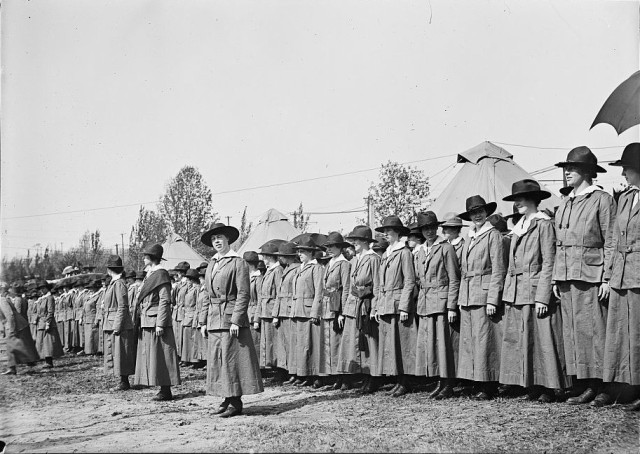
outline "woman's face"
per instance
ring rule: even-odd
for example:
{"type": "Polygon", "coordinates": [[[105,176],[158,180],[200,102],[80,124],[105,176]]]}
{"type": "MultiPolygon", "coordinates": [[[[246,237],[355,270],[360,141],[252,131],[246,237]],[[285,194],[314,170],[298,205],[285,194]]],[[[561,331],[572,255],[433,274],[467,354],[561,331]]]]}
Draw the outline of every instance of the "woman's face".
{"type": "Polygon", "coordinates": [[[579,187],[582,183],[586,181],[586,176],[583,170],[578,166],[566,166],[564,169],[564,174],[568,185],[575,188],[579,187]]]}
{"type": "Polygon", "coordinates": [[[396,243],[399,239],[399,234],[395,229],[391,228],[385,228],[383,232],[383,233],[386,237],[387,241],[390,243],[396,243]]]}
{"type": "Polygon", "coordinates": [[[485,209],[484,208],[480,208],[480,209],[473,210],[470,214],[470,218],[474,225],[478,228],[482,227],[485,223],[487,218],[487,213],[485,209]]]}
{"type": "Polygon", "coordinates": [[[356,239],[356,240],[353,241],[354,251],[355,249],[356,254],[359,254],[365,250],[365,244],[368,246],[368,243],[365,243],[364,241],[356,239]]]}
{"type": "Polygon", "coordinates": [[[310,251],[300,249],[299,248],[298,253],[299,258],[302,263],[306,263],[310,262],[313,258],[313,253],[310,251]]]}
{"type": "Polygon", "coordinates": [[[150,266],[152,265],[151,258],[149,255],[144,255],[143,260],[145,267],[150,266]]]}
{"type": "Polygon", "coordinates": [[[224,251],[228,249],[229,247],[229,242],[228,238],[224,235],[220,234],[216,234],[211,237],[213,248],[218,252],[224,251]]]}
{"type": "Polygon", "coordinates": [[[433,243],[437,237],[438,224],[435,225],[431,225],[425,226],[421,229],[422,233],[425,238],[429,243],[433,243]]]}
{"type": "Polygon", "coordinates": [[[447,241],[451,241],[454,240],[459,237],[461,228],[445,226],[442,229],[443,236],[447,241]]]}
{"type": "Polygon", "coordinates": [[[630,167],[623,167],[622,174],[625,178],[628,184],[631,185],[638,187],[640,186],[640,171],[630,167]]]}
{"type": "Polygon", "coordinates": [[[327,247],[327,253],[333,258],[335,258],[339,256],[342,252],[343,251],[339,248],[335,246],[331,246],[327,247]]]}
{"type": "Polygon", "coordinates": [[[523,197],[519,197],[514,200],[514,205],[518,211],[519,214],[525,215],[534,213],[538,211],[536,202],[530,199],[523,197]]]}

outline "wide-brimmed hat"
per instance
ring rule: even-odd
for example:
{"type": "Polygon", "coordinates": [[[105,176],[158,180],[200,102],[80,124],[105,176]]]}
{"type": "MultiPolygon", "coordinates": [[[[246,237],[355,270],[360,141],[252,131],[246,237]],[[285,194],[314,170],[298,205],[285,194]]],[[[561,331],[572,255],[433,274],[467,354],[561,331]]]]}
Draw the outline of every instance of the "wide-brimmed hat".
{"type": "Polygon", "coordinates": [[[491,202],[487,203],[484,198],[479,195],[475,195],[466,199],[466,211],[458,215],[461,219],[467,221],[471,221],[470,216],[470,212],[480,209],[484,209],[488,216],[495,212],[497,206],[497,202],[491,202]]]}
{"type": "Polygon", "coordinates": [[[416,225],[419,230],[425,227],[432,226],[441,225],[445,222],[438,220],[437,215],[432,211],[422,212],[418,213],[417,218],[416,225]]]}
{"type": "Polygon", "coordinates": [[[164,251],[162,245],[158,244],[153,244],[155,245],[147,246],[144,251],[143,249],[142,255],[148,255],[157,259],[165,261],[166,259],[162,258],[164,251]]]}
{"type": "Polygon", "coordinates": [[[363,225],[357,225],[345,238],[345,240],[358,240],[370,242],[377,242],[377,240],[373,237],[373,233],[370,227],[363,225]]]}
{"type": "Polygon", "coordinates": [[[525,179],[512,183],[512,194],[503,198],[504,201],[513,201],[517,198],[522,197],[529,198],[540,201],[549,198],[552,193],[541,189],[540,184],[536,181],[532,179],[525,179]]]}
{"type": "Polygon", "coordinates": [[[243,253],[243,258],[246,262],[254,264],[258,263],[260,259],[257,252],[253,251],[247,251],[243,253]]]}
{"type": "Polygon", "coordinates": [[[408,236],[413,236],[417,237],[421,241],[425,240],[425,239],[420,228],[419,229],[418,224],[419,223],[416,222],[409,224],[409,231],[408,236]]]}
{"type": "Polygon", "coordinates": [[[122,272],[124,268],[123,265],[122,258],[117,255],[110,255],[107,260],[106,264],[106,268],[117,272],[118,271],[122,272]]]}
{"type": "Polygon", "coordinates": [[[627,145],[624,149],[622,155],[620,159],[608,165],[612,166],[630,167],[640,172],[640,143],[635,142],[627,145]]]}
{"type": "Polygon", "coordinates": [[[187,273],[185,272],[191,268],[191,267],[189,263],[185,261],[181,261],[183,262],[179,262],[178,265],[175,266],[174,270],[180,272],[187,273]]]}
{"type": "Polygon", "coordinates": [[[559,190],[560,194],[566,197],[567,196],[574,190],[574,187],[572,186],[566,186],[560,189],[559,190]]]}
{"type": "Polygon", "coordinates": [[[322,251],[323,249],[321,246],[317,245],[313,238],[311,236],[308,236],[303,238],[296,244],[295,250],[319,251],[322,251]]]}
{"type": "Polygon", "coordinates": [[[463,223],[461,218],[454,212],[449,212],[444,215],[444,217],[445,221],[440,225],[443,227],[457,227],[461,228],[463,227],[463,223]]]}
{"type": "Polygon", "coordinates": [[[573,149],[569,152],[566,161],[556,163],[556,167],[565,167],[575,165],[591,170],[598,173],[606,173],[606,170],[598,165],[598,159],[588,147],[584,146],[580,146],[573,149]]]}
{"type": "Polygon", "coordinates": [[[211,238],[213,235],[217,235],[221,234],[228,238],[229,245],[230,244],[234,243],[238,238],[240,234],[237,228],[220,223],[215,223],[210,225],[202,235],[201,238],[201,242],[206,245],[212,247],[212,243],[211,238]]]}
{"type": "Polygon", "coordinates": [[[202,262],[195,268],[199,270],[202,269],[206,269],[208,266],[208,262],[202,262]]]}
{"type": "Polygon", "coordinates": [[[498,213],[494,213],[487,217],[487,219],[495,229],[502,233],[508,232],[508,227],[506,219],[502,215],[498,213]]]}
{"type": "Polygon", "coordinates": [[[63,269],[62,274],[65,275],[72,273],[74,270],[73,266],[67,266],[63,269]]]}
{"type": "Polygon", "coordinates": [[[45,288],[48,290],[51,289],[52,286],[47,281],[43,279],[40,279],[36,281],[35,287],[36,289],[45,288]]]}
{"type": "Polygon", "coordinates": [[[197,268],[199,275],[200,276],[205,276],[206,274],[207,267],[206,269],[206,267],[204,268],[197,268]]]}
{"type": "Polygon", "coordinates": [[[139,279],[143,280],[146,276],[146,272],[142,270],[140,271],[136,271],[135,274],[135,279],[139,279]]]}
{"type": "Polygon", "coordinates": [[[402,222],[399,217],[395,215],[391,215],[383,218],[382,225],[375,228],[375,231],[380,232],[384,232],[384,228],[392,228],[399,232],[400,236],[405,236],[409,233],[410,229],[408,227],[404,226],[402,222]]]}
{"type": "Polygon", "coordinates": [[[257,265],[257,269],[260,271],[266,271],[266,265],[264,261],[263,260],[259,260],[257,265]]]}
{"type": "Polygon", "coordinates": [[[338,232],[330,232],[327,237],[327,239],[323,246],[326,248],[331,247],[336,247],[341,249],[351,247],[351,244],[345,241],[343,235],[338,232]]]}
{"type": "Polygon", "coordinates": [[[260,249],[260,254],[263,255],[268,255],[273,256],[277,255],[279,250],[279,246],[277,243],[273,242],[268,242],[264,244],[263,244],[260,249]]]}
{"type": "Polygon", "coordinates": [[[192,279],[198,281],[199,279],[199,273],[197,269],[193,269],[191,268],[186,271],[186,276],[188,279],[192,279]]]}
{"type": "Polygon", "coordinates": [[[288,242],[284,243],[279,246],[277,256],[288,257],[295,257],[297,256],[296,249],[296,244],[292,242],[288,242]]]}
{"type": "Polygon", "coordinates": [[[128,278],[135,279],[136,275],[136,272],[132,269],[128,270],[125,270],[123,277],[128,278]]]}
{"type": "Polygon", "coordinates": [[[389,246],[389,242],[383,237],[379,237],[378,239],[377,237],[377,242],[373,244],[372,249],[377,252],[379,251],[383,252],[387,250],[389,246]]]}

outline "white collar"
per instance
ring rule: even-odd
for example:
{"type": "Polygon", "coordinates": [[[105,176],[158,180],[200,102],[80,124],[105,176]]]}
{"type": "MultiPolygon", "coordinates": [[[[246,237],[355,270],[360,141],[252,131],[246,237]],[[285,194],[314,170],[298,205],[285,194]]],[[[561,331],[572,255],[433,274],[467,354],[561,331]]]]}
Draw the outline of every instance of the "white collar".
{"type": "Polygon", "coordinates": [[[306,266],[311,265],[318,264],[317,260],[315,259],[313,259],[305,264],[303,263],[300,264],[300,268],[301,270],[305,268],[306,266]]]}
{"type": "Polygon", "coordinates": [[[216,253],[213,258],[216,260],[220,260],[224,258],[239,257],[240,257],[238,253],[232,249],[230,249],[227,253],[221,256],[219,253],[216,253]]]}
{"type": "Polygon", "coordinates": [[[458,244],[462,241],[463,241],[463,237],[462,236],[458,236],[458,237],[451,241],[450,240],[450,244],[452,244],[454,246],[458,244]]]}
{"type": "Polygon", "coordinates": [[[363,252],[356,255],[357,257],[361,258],[367,255],[376,255],[375,251],[374,251],[371,249],[367,249],[367,250],[363,252]]]}
{"type": "Polygon", "coordinates": [[[533,219],[544,219],[549,221],[550,217],[544,213],[540,211],[538,211],[527,219],[523,216],[514,227],[511,232],[511,233],[516,235],[521,236],[528,231],[530,224],[533,219]]]}
{"type": "Polygon", "coordinates": [[[493,225],[487,220],[483,226],[477,231],[475,225],[469,230],[469,237],[473,239],[485,233],[493,228],[493,225]]]}
{"type": "Polygon", "coordinates": [[[257,271],[254,271],[250,273],[250,277],[259,277],[261,274],[259,270],[255,270],[257,271]]]}
{"type": "Polygon", "coordinates": [[[575,193],[575,187],[569,195],[570,198],[574,198],[578,196],[590,194],[596,191],[602,191],[602,189],[598,186],[593,184],[585,188],[578,193],[575,193]]]}
{"type": "Polygon", "coordinates": [[[428,246],[426,242],[421,245],[422,249],[426,252],[427,252],[432,248],[437,245],[447,241],[444,238],[439,235],[436,238],[436,239],[432,245],[430,246],[428,246]]]}
{"type": "Polygon", "coordinates": [[[277,262],[276,262],[274,263],[270,265],[269,265],[267,269],[269,270],[273,270],[279,266],[281,265],[277,262]]]}
{"type": "Polygon", "coordinates": [[[183,276],[180,281],[180,282],[184,284],[188,282],[188,278],[185,276],[183,276]]]}
{"type": "Polygon", "coordinates": [[[391,253],[404,248],[406,247],[406,244],[404,242],[400,241],[399,241],[393,246],[390,245],[387,249],[387,254],[390,255],[391,253]]]}
{"type": "Polygon", "coordinates": [[[330,259],[329,264],[329,268],[333,267],[333,265],[339,262],[344,261],[346,262],[347,261],[345,257],[341,254],[337,256],[339,257],[334,257],[330,259]]]}
{"type": "Polygon", "coordinates": [[[122,273],[114,277],[112,277],[111,283],[112,283],[120,279],[121,279],[122,275],[122,273]]]}

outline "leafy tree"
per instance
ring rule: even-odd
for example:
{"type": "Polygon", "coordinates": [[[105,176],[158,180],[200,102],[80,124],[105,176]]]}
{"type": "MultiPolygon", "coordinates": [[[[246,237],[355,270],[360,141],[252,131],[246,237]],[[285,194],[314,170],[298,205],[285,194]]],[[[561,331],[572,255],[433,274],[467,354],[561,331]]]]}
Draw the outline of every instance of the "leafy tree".
{"type": "Polygon", "coordinates": [[[293,213],[293,223],[294,227],[298,229],[303,233],[307,232],[309,227],[309,223],[310,215],[304,213],[302,201],[297,209],[293,213]]]}
{"type": "Polygon", "coordinates": [[[405,225],[411,222],[417,212],[425,207],[430,190],[428,179],[421,170],[395,162],[389,161],[381,166],[378,183],[370,186],[368,193],[372,200],[376,221],[381,222],[384,217],[391,215],[398,215],[405,225]]]}
{"type": "Polygon", "coordinates": [[[247,208],[245,205],[241,219],[240,227],[239,232],[240,230],[240,235],[238,239],[233,245],[238,247],[241,246],[251,233],[252,228],[253,224],[252,222],[247,222],[247,208]]]}
{"type": "Polygon", "coordinates": [[[170,230],[169,226],[163,217],[153,210],[148,210],[141,206],[139,212],[138,218],[134,226],[132,226],[129,241],[129,247],[127,255],[127,265],[134,269],[141,269],[143,261],[141,253],[147,245],[158,243],[164,243],[170,230]]]}
{"type": "Polygon", "coordinates": [[[160,212],[172,231],[180,235],[187,243],[200,252],[207,252],[205,246],[200,243],[201,232],[209,223],[217,221],[218,217],[212,207],[212,194],[199,171],[194,167],[185,165],[167,185],[164,195],[161,200],[160,212]]]}

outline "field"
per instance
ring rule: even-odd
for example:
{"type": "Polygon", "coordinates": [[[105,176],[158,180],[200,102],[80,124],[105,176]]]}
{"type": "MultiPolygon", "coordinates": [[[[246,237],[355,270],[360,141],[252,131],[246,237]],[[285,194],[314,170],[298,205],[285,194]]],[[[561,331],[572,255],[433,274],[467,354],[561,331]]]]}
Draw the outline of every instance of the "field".
{"type": "Polygon", "coordinates": [[[460,397],[442,401],[431,401],[424,392],[416,392],[400,398],[389,397],[383,392],[363,397],[355,391],[330,391],[272,385],[267,378],[264,394],[244,397],[245,414],[225,420],[211,414],[221,399],[204,396],[204,370],[182,369],[183,385],[174,388],[175,401],[161,403],[149,401],[158,388],[133,389],[125,392],[109,390],[116,385],[116,379],[102,375],[101,357],[66,357],[58,360],[54,370],[44,370],[40,364],[30,372],[22,366],[17,376],[0,378],[0,439],[8,444],[6,452],[15,452],[228,451],[279,452],[285,451],[352,452],[378,451],[443,452],[533,451],[542,452],[638,452],[640,413],[626,413],[615,405],[604,409],[570,406],[562,403],[546,405],[514,399],[499,399],[486,403],[460,397]]]}

